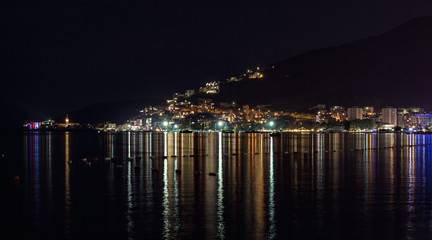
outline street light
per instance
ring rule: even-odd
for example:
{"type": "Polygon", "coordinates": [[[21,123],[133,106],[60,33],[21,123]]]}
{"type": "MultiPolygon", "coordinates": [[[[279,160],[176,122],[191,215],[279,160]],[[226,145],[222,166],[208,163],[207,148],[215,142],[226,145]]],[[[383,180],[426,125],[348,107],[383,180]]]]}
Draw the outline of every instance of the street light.
{"type": "Polygon", "coordinates": [[[217,127],[215,124],[215,132],[218,125],[219,128],[223,128],[221,127],[225,124],[224,123],[223,121],[218,121],[217,123],[217,127]]]}
{"type": "Polygon", "coordinates": [[[167,127],[168,125],[168,121],[164,121],[163,124],[164,127],[167,127]]]}
{"type": "Polygon", "coordinates": [[[270,127],[273,127],[274,125],[274,121],[270,121],[269,124],[270,127]]]}

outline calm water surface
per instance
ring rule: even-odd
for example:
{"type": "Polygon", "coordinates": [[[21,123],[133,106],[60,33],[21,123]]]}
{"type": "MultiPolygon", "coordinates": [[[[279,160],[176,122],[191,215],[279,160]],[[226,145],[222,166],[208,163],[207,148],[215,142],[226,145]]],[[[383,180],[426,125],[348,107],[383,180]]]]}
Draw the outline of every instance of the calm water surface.
{"type": "Polygon", "coordinates": [[[280,137],[272,137],[267,134],[178,133],[121,133],[113,134],[69,132],[47,133],[2,134],[0,151],[6,155],[1,160],[2,213],[4,233],[12,239],[262,239],[424,239],[432,237],[432,194],[431,135],[381,133],[377,134],[284,134],[280,137]],[[14,181],[13,176],[20,176],[19,182],[14,181]]]}

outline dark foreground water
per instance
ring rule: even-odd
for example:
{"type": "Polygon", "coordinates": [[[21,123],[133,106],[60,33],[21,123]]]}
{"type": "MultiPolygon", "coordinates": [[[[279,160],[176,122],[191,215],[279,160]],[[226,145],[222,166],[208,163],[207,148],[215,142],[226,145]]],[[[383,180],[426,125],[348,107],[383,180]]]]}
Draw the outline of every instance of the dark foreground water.
{"type": "Polygon", "coordinates": [[[62,133],[33,133],[2,135],[0,150],[6,156],[1,158],[1,239],[235,239],[426,239],[432,237],[432,176],[431,135],[397,134],[284,134],[280,137],[272,137],[266,134],[178,133],[130,133],[108,134],[66,132],[62,133]],[[14,176],[19,176],[19,182],[14,180],[14,176]]]}

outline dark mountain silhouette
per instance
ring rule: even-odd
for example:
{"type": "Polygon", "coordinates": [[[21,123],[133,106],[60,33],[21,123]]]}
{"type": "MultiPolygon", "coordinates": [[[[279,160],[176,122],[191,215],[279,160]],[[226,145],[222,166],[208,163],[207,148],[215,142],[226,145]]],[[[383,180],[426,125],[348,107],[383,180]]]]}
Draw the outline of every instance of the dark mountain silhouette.
{"type": "MultiPolygon", "coordinates": [[[[238,82],[233,82],[222,85],[220,94],[214,95],[196,96],[200,97],[213,98],[219,102],[235,101],[242,105],[254,105],[271,104],[274,108],[292,110],[302,110],[317,104],[352,106],[372,105],[377,107],[386,106],[419,106],[427,108],[432,108],[432,102],[428,100],[432,87],[432,17],[424,17],[412,20],[380,36],[360,40],[333,47],[316,50],[281,61],[264,67],[263,71],[264,77],[259,79],[248,79],[238,82]]],[[[137,115],[139,110],[147,106],[164,104],[165,100],[137,100],[110,102],[95,104],[79,110],[68,113],[72,122],[94,123],[108,121],[120,123],[137,115]]],[[[55,119],[63,122],[66,113],[55,119]]]]}
{"type": "Polygon", "coordinates": [[[275,107],[290,109],[300,109],[320,103],[331,105],[339,105],[350,106],[354,105],[397,106],[422,106],[430,109],[432,102],[428,100],[432,87],[432,17],[425,17],[412,20],[380,36],[356,41],[333,47],[313,51],[281,61],[265,67],[264,71],[264,77],[260,79],[250,79],[239,82],[229,83],[223,86],[221,93],[217,98],[221,101],[225,99],[233,100],[243,104],[271,104],[275,107]]]}
{"type": "Polygon", "coordinates": [[[138,100],[133,100],[119,101],[105,102],[91,105],[78,110],[77,110],[62,114],[54,119],[58,122],[64,122],[66,114],[69,116],[71,122],[88,123],[97,123],[106,122],[123,123],[127,120],[138,115],[140,110],[148,106],[159,105],[164,102],[163,100],[153,99],[142,99],[138,100]]]}

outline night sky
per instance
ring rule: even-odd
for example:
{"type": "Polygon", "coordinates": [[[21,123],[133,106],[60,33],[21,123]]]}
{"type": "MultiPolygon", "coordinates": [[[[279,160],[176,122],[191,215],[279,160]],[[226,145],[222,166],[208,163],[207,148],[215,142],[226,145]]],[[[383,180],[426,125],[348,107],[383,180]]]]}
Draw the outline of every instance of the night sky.
{"type": "Polygon", "coordinates": [[[253,3],[248,1],[204,1],[184,3],[177,1],[122,1],[118,3],[90,1],[11,1],[0,8],[2,26],[1,43],[2,67],[1,105],[3,114],[10,121],[18,122],[26,119],[41,120],[69,111],[100,102],[131,99],[154,98],[164,99],[174,92],[196,87],[206,82],[222,80],[232,75],[244,72],[247,68],[269,64],[310,50],[339,44],[381,34],[415,17],[432,15],[432,4],[430,0],[408,1],[342,1],[292,1],[278,2],[262,1],[253,3]]]}

